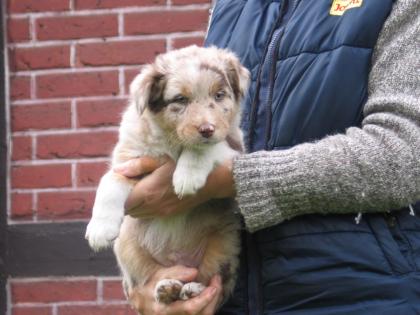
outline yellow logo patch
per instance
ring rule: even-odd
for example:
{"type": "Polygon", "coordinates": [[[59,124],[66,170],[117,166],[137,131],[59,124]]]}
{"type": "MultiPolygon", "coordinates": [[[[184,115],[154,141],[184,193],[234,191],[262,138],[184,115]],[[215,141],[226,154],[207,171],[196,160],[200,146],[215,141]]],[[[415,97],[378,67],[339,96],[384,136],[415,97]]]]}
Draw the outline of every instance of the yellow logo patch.
{"type": "Polygon", "coordinates": [[[349,9],[359,7],[361,7],[363,0],[333,0],[333,2],[330,11],[330,15],[341,16],[349,9]]]}

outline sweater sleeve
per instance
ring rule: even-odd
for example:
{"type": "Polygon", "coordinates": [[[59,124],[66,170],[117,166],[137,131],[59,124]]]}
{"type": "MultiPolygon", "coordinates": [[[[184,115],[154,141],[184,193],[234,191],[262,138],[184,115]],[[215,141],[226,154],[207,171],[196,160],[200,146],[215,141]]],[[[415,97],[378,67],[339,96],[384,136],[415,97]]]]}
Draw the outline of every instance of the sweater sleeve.
{"type": "Polygon", "coordinates": [[[375,212],[401,208],[420,199],[420,114],[419,47],[418,36],[420,28],[420,0],[401,0],[396,3],[379,36],[372,60],[372,67],[369,77],[369,96],[364,108],[364,119],[360,128],[352,127],[343,134],[332,135],[313,143],[305,143],[283,151],[257,152],[236,157],[233,164],[233,172],[237,193],[239,209],[244,218],[247,229],[252,232],[281,222],[299,215],[314,213],[326,214],[330,213],[375,212]]]}

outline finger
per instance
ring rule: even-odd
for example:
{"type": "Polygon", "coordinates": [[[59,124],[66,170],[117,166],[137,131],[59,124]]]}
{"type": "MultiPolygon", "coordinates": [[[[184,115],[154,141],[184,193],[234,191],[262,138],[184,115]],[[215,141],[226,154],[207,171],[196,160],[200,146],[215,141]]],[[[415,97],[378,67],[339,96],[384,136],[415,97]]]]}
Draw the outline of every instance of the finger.
{"type": "Polygon", "coordinates": [[[163,279],[175,279],[184,282],[190,282],[194,280],[197,276],[198,272],[198,270],[194,268],[189,268],[181,265],[177,265],[175,266],[158,270],[153,277],[156,282],[163,279]]]}
{"type": "Polygon", "coordinates": [[[216,298],[217,288],[209,286],[198,296],[194,298],[190,299],[186,301],[177,301],[173,303],[168,306],[167,311],[167,315],[190,314],[200,314],[205,308],[210,303],[216,298]]]}
{"type": "Polygon", "coordinates": [[[129,301],[131,306],[139,312],[144,309],[143,293],[137,288],[135,288],[135,289],[128,293],[128,301],[129,301]]]}
{"type": "Polygon", "coordinates": [[[127,177],[134,177],[146,174],[152,172],[161,166],[162,162],[156,159],[148,157],[142,157],[140,158],[132,159],[125,162],[114,167],[113,170],[118,173],[127,177]]]}
{"type": "Polygon", "coordinates": [[[140,205],[138,206],[127,210],[126,209],[124,214],[132,217],[138,219],[152,219],[156,217],[156,215],[149,211],[143,208],[142,209],[140,205]]]}
{"type": "Polygon", "coordinates": [[[141,216],[142,211],[141,207],[144,203],[143,189],[139,188],[142,184],[141,180],[140,182],[139,182],[135,185],[130,193],[127,198],[124,204],[125,214],[133,215],[134,216],[136,215],[141,216]]]}
{"type": "Polygon", "coordinates": [[[202,311],[202,315],[211,315],[215,313],[218,306],[222,299],[222,295],[223,291],[222,282],[220,275],[215,275],[211,280],[209,286],[214,287],[216,288],[217,292],[216,291],[215,297],[202,311]]]}
{"type": "Polygon", "coordinates": [[[153,212],[147,209],[148,208],[144,206],[144,199],[142,194],[138,194],[138,196],[135,196],[135,200],[134,202],[134,197],[130,197],[132,193],[127,198],[125,205],[130,206],[132,205],[128,203],[133,203],[133,205],[135,201],[135,206],[129,208],[125,207],[124,211],[125,210],[124,214],[126,215],[130,215],[131,217],[145,219],[152,218],[156,216],[153,212]]]}
{"type": "Polygon", "coordinates": [[[167,162],[154,171],[153,173],[139,181],[133,188],[126,200],[124,206],[125,209],[129,211],[133,208],[138,207],[142,207],[145,202],[145,199],[148,199],[147,196],[151,186],[152,187],[151,191],[156,191],[156,187],[160,188],[160,193],[162,196],[165,195],[166,191],[163,187],[167,187],[168,183],[172,189],[172,175],[175,168],[175,162],[168,158],[167,162]]]}
{"type": "Polygon", "coordinates": [[[156,171],[156,173],[163,175],[166,175],[172,177],[172,174],[175,169],[176,165],[175,161],[172,161],[174,160],[167,158],[165,155],[164,159],[165,161],[156,171]]]}

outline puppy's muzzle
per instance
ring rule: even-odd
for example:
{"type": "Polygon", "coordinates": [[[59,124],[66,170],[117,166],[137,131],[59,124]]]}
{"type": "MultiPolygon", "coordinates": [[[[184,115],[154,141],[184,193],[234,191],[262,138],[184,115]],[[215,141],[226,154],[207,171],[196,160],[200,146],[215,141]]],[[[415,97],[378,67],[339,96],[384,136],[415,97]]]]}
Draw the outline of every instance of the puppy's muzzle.
{"type": "Polygon", "coordinates": [[[199,126],[198,130],[201,135],[205,138],[211,138],[215,131],[215,127],[213,124],[207,123],[200,126],[199,126]]]}

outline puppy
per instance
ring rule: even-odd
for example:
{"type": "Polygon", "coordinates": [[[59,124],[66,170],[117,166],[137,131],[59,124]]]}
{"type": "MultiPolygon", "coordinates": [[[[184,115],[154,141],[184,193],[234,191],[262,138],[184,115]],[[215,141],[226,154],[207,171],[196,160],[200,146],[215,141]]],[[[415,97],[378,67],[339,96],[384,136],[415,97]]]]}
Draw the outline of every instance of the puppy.
{"type": "MultiPolygon", "coordinates": [[[[240,116],[240,102],[248,86],[249,74],[233,53],[213,47],[205,48],[191,46],[186,48],[159,55],[154,64],[146,66],[130,85],[131,100],[123,116],[119,132],[119,140],[112,154],[112,166],[142,156],[160,157],[167,155],[177,162],[173,177],[173,189],[180,198],[195,193],[204,186],[208,175],[217,164],[239,153],[231,147],[242,148],[242,135],[239,128],[240,116]]],[[[142,286],[159,269],[179,264],[197,268],[199,272],[197,282],[185,283],[172,279],[165,279],[158,283],[155,292],[156,301],[170,303],[179,299],[188,299],[199,294],[215,274],[222,274],[224,298],[231,294],[235,281],[235,273],[238,263],[239,241],[239,224],[232,211],[230,201],[213,201],[192,210],[162,218],[136,219],[124,215],[124,203],[136,181],[123,177],[110,170],[102,177],[97,192],[91,219],[87,227],[86,236],[92,249],[97,250],[110,246],[115,239],[114,249],[123,277],[123,284],[127,295],[137,286],[142,286]]]]}

